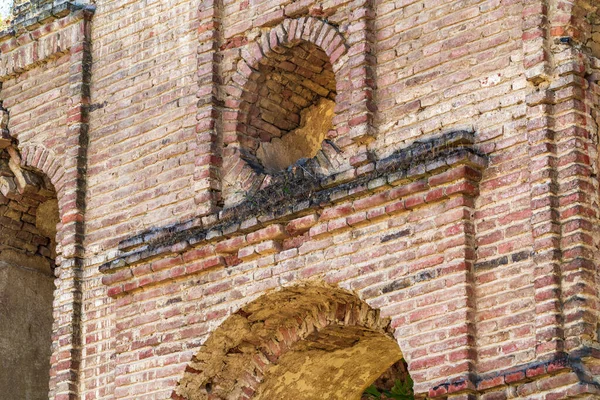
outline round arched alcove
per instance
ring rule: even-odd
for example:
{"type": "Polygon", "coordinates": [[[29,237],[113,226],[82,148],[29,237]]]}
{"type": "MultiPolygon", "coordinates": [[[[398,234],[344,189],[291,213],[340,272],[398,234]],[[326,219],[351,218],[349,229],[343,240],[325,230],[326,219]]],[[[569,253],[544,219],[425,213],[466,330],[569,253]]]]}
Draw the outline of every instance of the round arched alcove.
{"type": "Polygon", "coordinates": [[[386,335],[363,327],[352,326],[332,325],[314,333],[296,343],[267,372],[264,379],[253,398],[262,400],[291,398],[300,400],[329,399],[360,399],[368,385],[390,368],[390,362],[402,357],[397,343],[386,335]]]}
{"type": "Polygon", "coordinates": [[[0,327],[0,393],[10,394],[11,398],[26,399],[48,399],[50,376],[50,363],[52,339],[55,258],[56,260],[56,227],[59,220],[57,194],[50,180],[39,170],[23,167],[18,161],[18,153],[14,147],[11,152],[0,150],[0,313],[3,319],[0,327]]]}
{"type": "Polygon", "coordinates": [[[302,175],[316,180],[348,169],[348,161],[337,141],[340,127],[345,127],[340,114],[347,110],[350,73],[346,41],[337,28],[325,21],[312,17],[302,17],[295,19],[286,19],[274,28],[263,31],[259,37],[242,48],[235,72],[225,79],[226,84],[221,88],[229,97],[225,100],[228,110],[222,114],[223,138],[221,188],[224,208],[237,205],[258,191],[281,181],[288,181],[288,175],[302,175]]]}
{"type": "Polygon", "coordinates": [[[361,400],[368,386],[381,381],[386,376],[408,376],[389,373],[398,370],[397,365],[404,365],[402,352],[392,335],[388,320],[380,318],[378,311],[373,309],[352,293],[324,284],[307,284],[287,288],[264,295],[234,313],[218,328],[214,331],[189,364],[171,398],[180,399],[299,399],[361,400]]]}
{"type": "Polygon", "coordinates": [[[271,174],[284,169],[300,160],[315,157],[332,125],[336,93],[336,80],[329,58],[321,48],[307,41],[299,41],[289,47],[281,47],[281,52],[271,52],[268,57],[263,58],[258,66],[258,77],[256,81],[256,92],[248,112],[241,121],[240,133],[244,157],[252,163],[260,164],[266,172],[271,174]]]}

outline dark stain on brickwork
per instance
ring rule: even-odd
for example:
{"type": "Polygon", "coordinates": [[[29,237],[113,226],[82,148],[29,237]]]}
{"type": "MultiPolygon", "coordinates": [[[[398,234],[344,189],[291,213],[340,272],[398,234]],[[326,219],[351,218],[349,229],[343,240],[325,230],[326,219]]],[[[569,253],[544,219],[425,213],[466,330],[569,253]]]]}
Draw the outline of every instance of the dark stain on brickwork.
{"type": "Polygon", "coordinates": [[[412,282],[410,278],[403,278],[405,279],[396,280],[382,288],[382,293],[387,293],[399,290],[404,289],[412,285],[412,282]]]}
{"type": "Polygon", "coordinates": [[[398,232],[392,234],[386,235],[381,238],[381,243],[383,243],[400,238],[406,236],[410,234],[410,230],[409,229],[405,229],[398,232]]]}
{"type": "Polygon", "coordinates": [[[90,113],[91,112],[104,108],[108,103],[106,101],[102,103],[98,103],[90,104],[88,109],[90,113]]]}
{"type": "Polygon", "coordinates": [[[401,279],[396,280],[385,286],[380,290],[383,294],[407,288],[417,283],[429,280],[434,279],[440,275],[440,271],[436,269],[434,270],[430,270],[422,271],[418,273],[413,276],[401,279]]]}
{"type": "Polygon", "coordinates": [[[433,279],[437,277],[438,274],[436,270],[432,270],[428,271],[423,271],[415,275],[414,280],[416,282],[420,282],[433,279]]]}
{"type": "Polygon", "coordinates": [[[515,253],[511,255],[511,260],[514,262],[516,262],[528,259],[529,258],[532,256],[531,252],[527,251],[520,251],[522,252],[515,253]]]}
{"type": "Polygon", "coordinates": [[[474,265],[476,271],[481,271],[493,269],[502,265],[506,265],[510,262],[517,262],[529,259],[532,255],[530,251],[522,251],[508,255],[507,255],[490,260],[477,263],[474,265]]]}
{"type": "Polygon", "coordinates": [[[181,302],[182,300],[182,298],[178,296],[179,297],[169,298],[171,299],[167,300],[166,305],[168,305],[181,302]]]}
{"type": "Polygon", "coordinates": [[[476,263],[475,265],[475,269],[476,271],[480,271],[492,269],[500,266],[508,264],[508,256],[503,256],[492,260],[476,263]]]}
{"type": "Polygon", "coordinates": [[[587,357],[593,357],[598,358],[600,355],[600,350],[590,347],[584,347],[580,349],[569,353],[559,352],[549,356],[546,360],[538,361],[522,364],[501,372],[497,372],[482,374],[470,374],[433,387],[429,393],[430,398],[444,397],[449,394],[455,393],[463,390],[469,386],[478,390],[487,390],[507,385],[518,385],[533,381],[543,375],[571,372],[575,374],[579,380],[581,384],[585,384],[600,388],[600,384],[584,365],[583,360],[587,357]],[[471,385],[467,385],[470,381],[471,385]]]}

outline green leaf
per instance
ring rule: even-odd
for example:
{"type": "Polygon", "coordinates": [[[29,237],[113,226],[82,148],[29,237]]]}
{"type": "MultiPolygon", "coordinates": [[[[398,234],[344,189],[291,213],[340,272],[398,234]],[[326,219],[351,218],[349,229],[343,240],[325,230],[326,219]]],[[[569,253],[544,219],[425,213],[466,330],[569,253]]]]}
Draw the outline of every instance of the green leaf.
{"type": "Polygon", "coordinates": [[[399,379],[395,380],[394,385],[390,391],[384,389],[382,392],[373,385],[368,387],[363,394],[370,396],[375,400],[379,400],[383,398],[387,399],[398,400],[414,400],[413,386],[414,382],[408,375],[404,381],[399,379]]]}
{"type": "Polygon", "coordinates": [[[381,398],[381,394],[378,390],[374,385],[371,385],[365,390],[363,394],[366,395],[372,396],[375,399],[379,399],[381,398]]]}
{"type": "Polygon", "coordinates": [[[399,400],[414,400],[413,387],[413,382],[409,375],[405,380],[396,380],[391,390],[385,394],[392,399],[399,400]]]}

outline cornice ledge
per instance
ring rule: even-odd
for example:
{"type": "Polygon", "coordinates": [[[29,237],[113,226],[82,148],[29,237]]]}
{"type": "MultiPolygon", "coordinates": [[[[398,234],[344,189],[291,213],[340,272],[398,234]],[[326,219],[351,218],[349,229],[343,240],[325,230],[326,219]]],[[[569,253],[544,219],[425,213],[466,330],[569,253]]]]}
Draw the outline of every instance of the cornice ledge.
{"type": "MultiPolygon", "coordinates": [[[[363,166],[321,179],[316,179],[301,168],[291,169],[274,176],[270,185],[254,194],[240,204],[211,215],[149,230],[122,241],[117,255],[100,266],[99,271],[110,274],[125,267],[135,265],[150,259],[174,253],[183,253],[191,248],[252,232],[271,224],[289,221],[344,201],[366,197],[399,186],[406,186],[413,182],[435,176],[460,165],[466,165],[475,171],[481,172],[487,165],[487,157],[475,149],[474,143],[475,133],[468,131],[453,131],[428,140],[419,140],[385,158],[371,162],[372,168],[363,166]]],[[[477,177],[468,179],[479,181],[477,177]]]]}

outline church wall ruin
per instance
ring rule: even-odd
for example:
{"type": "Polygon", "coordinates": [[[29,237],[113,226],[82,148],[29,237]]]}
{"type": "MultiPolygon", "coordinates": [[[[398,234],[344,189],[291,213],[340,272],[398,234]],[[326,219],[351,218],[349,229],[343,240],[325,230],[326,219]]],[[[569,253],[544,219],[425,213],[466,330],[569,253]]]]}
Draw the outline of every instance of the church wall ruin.
{"type": "MultiPolygon", "coordinates": [[[[592,1],[342,1],[150,1],[102,0],[80,5],[63,2],[30,19],[49,2],[26,2],[28,18],[16,19],[11,32],[0,35],[0,101],[11,117],[1,139],[21,152],[22,164],[45,172],[56,188],[60,211],[51,390],[54,399],[194,398],[212,394],[227,398],[253,398],[282,392],[283,369],[299,363],[293,351],[264,376],[239,373],[246,386],[210,386],[207,381],[185,393],[176,389],[193,378],[206,343],[218,342],[220,330],[254,304],[298,285],[327,285],[355,296],[343,304],[364,303],[390,325],[382,345],[393,335],[414,383],[417,399],[594,398],[600,390],[598,359],[598,100],[597,7],[592,1]],[[295,138],[307,129],[319,129],[306,146],[295,138]],[[313,111],[327,100],[327,110],[313,111]]],[[[367,328],[332,328],[322,324],[318,344],[330,346],[334,337],[359,338],[367,328]]],[[[293,350],[315,344],[303,337],[293,350]]],[[[351,319],[331,314],[334,325],[351,319]]],[[[233,347],[231,358],[246,351],[233,347]]]]}

